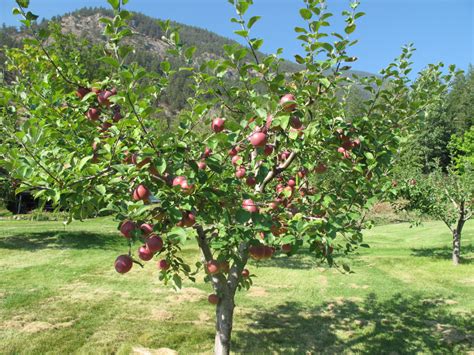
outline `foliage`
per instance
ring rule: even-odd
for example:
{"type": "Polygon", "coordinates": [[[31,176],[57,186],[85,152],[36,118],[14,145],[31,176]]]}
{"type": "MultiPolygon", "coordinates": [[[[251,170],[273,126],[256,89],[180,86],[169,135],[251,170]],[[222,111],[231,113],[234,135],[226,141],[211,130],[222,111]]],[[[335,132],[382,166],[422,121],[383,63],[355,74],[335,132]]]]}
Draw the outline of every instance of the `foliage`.
{"type": "MultiPolygon", "coordinates": [[[[44,47],[50,33],[30,27],[35,17],[21,5],[16,11],[33,34],[21,49],[7,50],[9,70],[16,71],[15,79],[2,89],[5,105],[1,107],[2,142],[2,163],[21,184],[17,191],[36,189],[35,196],[69,210],[69,222],[98,212],[113,211],[129,246],[128,255],[119,256],[117,270],[125,273],[131,269],[131,247],[137,241],[144,240],[143,250],[151,250],[150,241],[138,226],[145,222],[153,225],[154,238],[163,242],[155,251],[160,255],[160,279],[179,288],[186,277],[193,281],[201,266],[209,271],[205,279],[211,283],[218,298],[218,328],[219,339],[228,352],[234,296],[237,289],[251,287],[252,279],[241,274],[249,258],[266,259],[276,253],[293,255],[306,245],[317,259],[350,271],[350,266],[334,259],[334,253],[347,254],[359,248],[366,209],[392,191],[390,173],[400,142],[410,131],[419,116],[429,112],[446,91],[453,69],[446,76],[441,73],[442,64],[429,66],[413,84],[408,79],[412,46],[405,47],[400,56],[377,76],[343,75],[356,59],[348,54],[355,42],[349,38],[362,14],[356,1],[343,14],[345,22],[344,34],[326,32],[331,14],[326,12],[324,1],[307,0],[300,12],[305,25],[295,29],[306,55],[295,58],[305,68],[287,77],[281,72],[281,50],[271,56],[257,53],[264,40],[252,37],[251,29],[259,19],[244,17],[252,1],[232,1],[237,16],[231,19],[239,28],[234,32],[248,43],[248,49],[238,45],[224,45],[224,58],[209,59],[196,68],[189,65],[175,69],[169,60],[160,62],[160,72],[151,72],[128,59],[133,50],[133,32],[127,23],[133,18],[119,0],[108,0],[114,7],[114,18],[101,17],[107,39],[99,62],[108,67],[108,75],[88,80],[80,55],[66,55],[54,46],[44,47]],[[159,104],[171,81],[183,72],[192,78],[192,94],[187,99],[188,108],[179,113],[175,131],[165,130],[157,118],[162,113],[159,104]],[[178,254],[190,238],[197,238],[204,259],[194,268],[178,254]],[[354,116],[347,116],[347,97],[355,86],[362,87],[367,96],[354,116]],[[229,73],[237,73],[238,84],[228,81],[229,73]]],[[[162,22],[163,40],[168,46],[168,57],[175,56],[183,63],[192,63],[196,50],[182,42],[178,31],[168,22],[162,22]]]]}

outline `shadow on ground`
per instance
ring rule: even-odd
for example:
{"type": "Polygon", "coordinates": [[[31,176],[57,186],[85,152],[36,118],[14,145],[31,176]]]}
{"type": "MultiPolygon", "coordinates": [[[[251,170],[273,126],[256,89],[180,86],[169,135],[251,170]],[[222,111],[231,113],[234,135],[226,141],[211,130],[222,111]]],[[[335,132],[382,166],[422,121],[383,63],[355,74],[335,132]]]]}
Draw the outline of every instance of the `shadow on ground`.
{"type": "Polygon", "coordinates": [[[456,315],[449,312],[448,300],[417,297],[406,297],[399,294],[386,301],[381,301],[372,293],[365,300],[357,301],[342,299],[314,308],[308,308],[296,303],[290,302],[247,316],[251,325],[244,331],[235,331],[235,351],[245,353],[260,351],[264,353],[333,353],[352,352],[372,354],[393,353],[403,354],[410,353],[426,353],[443,354],[468,351],[474,347],[474,336],[471,331],[474,327],[473,315],[456,315]]]}
{"type": "Polygon", "coordinates": [[[8,237],[0,238],[0,248],[9,249],[26,250],[51,249],[92,249],[96,248],[105,249],[112,249],[121,243],[120,242],[124,240],[118,236],[109,234],[99,234],[88,232],[77,231],[73,232],[57,231],[44,231],[46,232],[28,233],[13,235],[8,237]]]}
{"type": "MultiPolygon", "coordinates": [[[[452,256],[452,249],[449,245],[444,247],[432,248],[423,248],[411,249],[411,255],[419,257],[428,257],[436,259],[440,259],[451,260],[452,256]]],[[[474,262],[473,258],[462,256],[467,254],[474,253],[474,245],[470,244],[461,247],[461,264],[465,263],[469,264],[474,262]]]]}

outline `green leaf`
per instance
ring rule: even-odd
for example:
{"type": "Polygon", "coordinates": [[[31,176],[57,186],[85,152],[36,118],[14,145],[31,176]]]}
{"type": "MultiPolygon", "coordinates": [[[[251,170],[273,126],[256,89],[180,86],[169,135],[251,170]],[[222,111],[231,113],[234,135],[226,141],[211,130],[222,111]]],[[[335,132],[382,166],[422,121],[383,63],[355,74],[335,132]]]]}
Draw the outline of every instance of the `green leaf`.
{"type": "Polygon", "coordinates": [[[234,32],[234,33],[244,38],[248,37],[248,31],[246,30],[237,30],[235,31],[234,32]]]}
{"type": "Polygon", "coordinates": [[[365,244],[360,244],[360,247],[366,248],[370,248],[370,246],[368,244],[364,243],[365,244]]]}
{"type": "Polygon", "coordinates": [[[16,0],[16,2],[20,7],[27,8],[29,5],[29,0],[16,0]]]}
{"type": "Polygon", "coordinates": [[[311,19],[312,15],[311,11],[305,8],[301,8],[303,9],[300,9],[300,13],[301,17],[305,20],[307,20],[311,19]]]}
{"type": "Polygon", "coordinates": [[[196,50],[196,47],[194,46],[190,47],[188,47],[184,52],[184,54],[185,58],[189,60],[192,59],[193,56],[196,50]]]}
{"type": "Polygon", "coordinates": [[[261,16],[254,16],[250,18],[247,24],[247,26],[250,30],[252,27],[257,21],[261,19],[261,16]]]}
{"type": "Polygon", "coordinates": [[[244,15],[248,9],[250,4],[247,0],[239,0],[239,1],[236,5],[236,9],[238,14],[240,15],[244,15]]]}
{"type": "Polygon", "coordinates": [[[174,274],[172,278],[173,284],[173,286],[177,289],[181,289],[182,287],[182,280],[179,274],[174,274]]]}
{"type": "Polygon", "coordinates": [[[26,19],[30,21],[35,21],[39,16],[34,14],[30,11],[29,10],[26,14],[26,19]]]}
{"type": "Polygon", "coordinates": [[[120,0],[107,0],[107,1],[111,6],[112,8],[116,10],[118,9],[120,4],[120,0]]]}
{"type": "Polygon", "coordinates": [[[120,65],[118,61],[114,58],[110,57],[103,57],[99,59],[104,63],[108,64],[113,67],[118,68],[120,65]]]}
{"type": "Polygon", "coordinates": [[[166,61],[164,61],[160,63],[160,68],[164,71],[162,72],[168,73],[170,70],[171,66],[170,62],[166,61]]]}
{"type": "Polygon", "coordinates": [[[95,188],[101,195],[105,195],[106,193],[106,189],[104,185],[99,185],[95,186],[95,188]]]}
{"type": "Polygon", "coordinates": [[[354,24],[352,24],[350,25],[345,28],[345,32],[348,34],[351,34],[356,29],[356,25],[354,24]]]}

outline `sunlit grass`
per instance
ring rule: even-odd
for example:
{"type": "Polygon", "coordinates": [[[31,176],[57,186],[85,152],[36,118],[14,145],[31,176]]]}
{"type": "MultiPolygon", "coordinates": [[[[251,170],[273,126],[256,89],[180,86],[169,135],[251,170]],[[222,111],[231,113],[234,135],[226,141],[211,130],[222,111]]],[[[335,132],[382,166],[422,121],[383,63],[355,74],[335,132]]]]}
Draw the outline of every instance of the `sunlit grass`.
{"type": "MultiPolygon", "coordinates": [[[[473,329],[474,289],[474,224],[467,223],[463,238],[463,264],[457,267],[450,265],[450,233],[440,222],[428,222],[422,227],[410,229],[406,223],[378,227],[366,232],[366,239],[371,247],[348,259],[355,273],[349,275],[320,266],[308,255],[294,257],[278,256],[257,266],[253,261],[249,267],[255,275],[253,289],[238,294],[234,330],[234,350],[245,353],[363,352],[368,353],[444,353],[466,351],[474,345],[468,331],[473,329]]],[[[135,266],[129,274],[119,275],[113,270],[113,261],[117,255],[127,250],[125,240],[116,233],[116,224],[109,219],[96,219],[82,223],[78,222],[66,227],[58,222],[0,221],[0,353],[129,353],[138,348],[171,348],[183,354],[212,352],[214,329],[214,309],[206,300],[211,288],[200,280],[197,284],[185,283],[185,288],[178,294],[159,282],[155,262],[149,262],[142,270],[135,266]]],[[[198,259],[198,250],[192,241],[184,249],[184,257],[192,263],[198,259]]]]}

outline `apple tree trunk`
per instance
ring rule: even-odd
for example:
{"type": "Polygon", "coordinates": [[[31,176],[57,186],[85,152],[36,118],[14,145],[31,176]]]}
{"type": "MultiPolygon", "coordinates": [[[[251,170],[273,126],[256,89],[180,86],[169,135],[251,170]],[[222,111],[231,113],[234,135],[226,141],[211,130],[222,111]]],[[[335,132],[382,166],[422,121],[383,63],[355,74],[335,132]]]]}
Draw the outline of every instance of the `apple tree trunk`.
{"type": "Polygon", "coordinates": [[[454,265],[458,265],[460,262],[460,253],[461,241],[461,237],[460,230],[459,232],[456,228],[453,232],[453,241],[452,260],[454,265]]]}
{"type": "Polygon", "coordinates": [[[460,263],[461,243],[461,235],[463,227],[466,221],[465,217],[466,213],[465,206],[465,201],[461,201],[459,208],[459,216],[458,221],[456,227],[452,230],[453,235],[453,239],[452,260],[454,265],[458,265],[460,263]]]}
{"type": "Polygon", "coordinates": [[[230,353],[231,339],[231,335],[233,323],[233,316],[235,304],[234,303],[234,294],[227,294],[221,298],[216,308],[216,324],[215,347],[215,355],[227,355],[230,353]]]}

